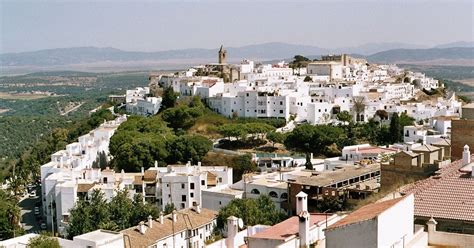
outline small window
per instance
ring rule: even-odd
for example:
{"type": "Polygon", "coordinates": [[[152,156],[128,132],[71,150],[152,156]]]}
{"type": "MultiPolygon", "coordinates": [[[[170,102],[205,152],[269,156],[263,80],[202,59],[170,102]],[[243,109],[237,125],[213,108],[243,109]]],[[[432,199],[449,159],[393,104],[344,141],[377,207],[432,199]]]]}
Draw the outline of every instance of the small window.
{"type": "Polygon", "coordinates": [[[181,185],[182,190],[183,189],[185,189],[185,184],[183,182],[181,185]]]}
{"type": "Polygon", "coordinates": [[[190,194],[191,199],[193,196],[194,198],[194,193],[192,191],[190,194]]]}
{"type": "Polygon", "coordinates": [[[220,183],[222,183],[222,178],[220,176],[218,179],[219,184],[220,183]]]}
{"type": "Polygon", "coordinates": [[[278,198],[278,194],[276,192],[272,191],[269,193],[270,198],[271,197],[274,198],[278,198]]]}
{"type": "Polygon", "coordinates": [[[186,195],[182,195],[182,201],[186,201],[186,195]]]}
{"type": "Polygon", "coordinates": [[[283,114],[283,110],[280,110],[280,114],[283,114]]]}
{"type": "Polygon", "coordinates": [[[251,192],[253,194],[260,194],[259,190],[257,189],[252,189],[251,192]]]}
{"type": "Polygon", "coordinates": [[[190,183],[190,189],[194,189],[194,183],[190,183]]]}
{"type": "Polygon", "coordinates": [[[205,180],[201,180],[201,185],[205,185],[205,180]]]}
{"type": "Polygon", "coordinates": [[[181,203],[181,208],[184,209],[185,208],[185,204],[183,203],[181,203]]]}

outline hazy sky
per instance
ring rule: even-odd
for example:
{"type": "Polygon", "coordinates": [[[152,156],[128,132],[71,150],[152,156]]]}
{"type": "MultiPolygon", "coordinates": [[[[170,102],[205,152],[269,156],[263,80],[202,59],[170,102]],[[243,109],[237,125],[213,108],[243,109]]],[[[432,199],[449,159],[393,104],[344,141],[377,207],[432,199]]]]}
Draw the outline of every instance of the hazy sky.
{"type": "Polygon", "coordinates": [[[151,51],[186,48],[214,48],[222,43],[228,46],[237,46],[275,41],[319,46],[329,48],[358,45],[371,42],[400,42],[429,45],[458,41],[473,41],[473,3],[469,1],[374,0],[370,1],[291,1],[286,2],[256,1],[147,1],[52,1],[40,0],[33,2],[17,0],[6,1],[0,0],[0,53],[36,50],[50,48],[84,46],[114,47],[126,50],[151,51]]]}

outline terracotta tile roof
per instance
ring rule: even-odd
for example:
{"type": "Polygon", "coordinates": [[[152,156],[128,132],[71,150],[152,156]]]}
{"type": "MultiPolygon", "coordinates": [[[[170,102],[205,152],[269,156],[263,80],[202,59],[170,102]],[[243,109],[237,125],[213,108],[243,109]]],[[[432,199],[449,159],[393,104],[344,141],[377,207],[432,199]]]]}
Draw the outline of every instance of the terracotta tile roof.
{"type": "Polygon", "coordinates": [[[143,176],[141,175],[135,175],[134,177],[133,184],[136,185],[142,185],[143,181],[143,176]]]}
{"type": "Polygon", "coordinates": [[[470,177],[470,173],[462,172],[462,160],[458,160],[437,171],[435,176],[414,183],[406,186],[401,189],[402,194],[414,193],[415,199],[415,216],[429,217],[458,220],[474,221],[474,178],[470,177]]]}
{"type": "Polygon", "coordinates": [[[431,144],[432,145],[446,146],[450,146],[451,145],[451,141],[448,139],[443,139],[439,141],[431,144]]]}
{"type": "Polygon", "coordinates": [[[410,151],[401,151],[400,153],[395,156],[398,156],[402,154],[405,154],[411,157],[414,157],[421,156],[421,154],[414,153],[410,151]]]}
{"type": "Polygon", "coordinates": [[[383,212],[396,204],[405,197],[400,197],[398,198],[381,202],[367,205],[353,212],[344,218],[335,223],[327,228],[326,230],[334,229],[337,228],[373,219],[379,215],[383,212]]]}
{"type": "MultiPolygon", "coordinates": [[[[268,228],[263,231],[249,237],[260,239],[283,240],[287,240],[294,237],[296,235],[298,235],[299,229],[299,221],[298,216],[293,216],[288,219],[268,228]]],[[[315,225],[324,223],[326,219],[326,214],[316,213],[310,213],[310,228],[315,225]]],[[[328,219],[330,216],[328,213],[328,219]]]]}
{"type": "Polygon", "coordinates": [[[157,172],[158,174],[157,170],[146,170],[144,173],[143,181],[156,181],[157,177],[157,172]]]}
{"type": "Polygon", "coordinates": [[[427,144],[423,145],[413,148],[412,151],[418,152],[416,151],[425,152],[429,152],[436,151],[440,149],[441,148],[430,145],[427,144]]]}
{"type": "Polygon", "coordinates": [[[80,191],[81,193],[88,192],[93,186],[94,188],[95,183],[85,184],[87,183],[84,183],[80,184],[82,183],[78,184],[77,192],[79,193],[80,191]]]}
{"type": "MultiPolygon", "coordinates": [[[[157,241],[172,235],[174,229],[174,235],[189,229],[193,229],[207,224],[211,224],[217,217],[217,212],[213,210],[202,208],[201,213],[197,213],[194,209],[187,208],[189,209],[178,210],[177,219],[173,226],[171,214],[164,216],[164,221],[161,225],[159,221],[153,220],[152,228],[149,228],[147,220],[144,220],[146,228],[145,234],[140,234],[138,226],[135,226],[121,231],[124,235],[128,236],[133,247],[147,247],[157,243],[157,241]]],[[[126,238],[125,247],[130,247],[126,238]]]]}

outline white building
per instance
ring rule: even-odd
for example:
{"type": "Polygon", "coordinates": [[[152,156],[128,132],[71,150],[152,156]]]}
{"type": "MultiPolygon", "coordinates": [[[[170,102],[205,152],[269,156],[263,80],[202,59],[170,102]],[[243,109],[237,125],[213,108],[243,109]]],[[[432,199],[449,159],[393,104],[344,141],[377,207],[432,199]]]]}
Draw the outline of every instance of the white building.
{"type": "Polygon", "coordinates": [[[125,248],[138,247],[154,248],[159,247],[181,247],[185,248],[204,247],[206,242],[211,236],[216,223],[217,212],[209,209],[201,208],[199,205],[193,208],[183,209],[164,216],[161,214],[159,218],[155,220],[150,217],[138,225],[121,231],[124,236],[125,248]]]}
{"type": "Polygon", "coordinates": [[[145,97],[142,99],[137,99],[136,101],[132,102],[126,104],[126,110],[127,112],[132,114],[148,116],[157,114],[161,106],[162,98],[160,97],[145,97]]]}
{"type": "MultiPolygon", "coordinates": [[[[123,235],[120,233],[104,230],[98,230],[94,231],[73,237],[73,240],[69,240],[57,237],[50,237],[58,240],[59,245],[62,247],[74,247],[80,248],[84,247],[97,248],[124,248],[124,242],[123,235]]],[[[30,240],[31,239],[39,236],[39,234],[26,234],[21,236],[10,239],[4,241],[0,241],[0,247],[9,248],[27,248],[30,240]]]]}
{"type": "Polygon", "coordinates": [[[326,239],[326,248],[351,247],[427,247],[427,235],[423,231],[423,226],[414,226],[414,198],[412,194],[407,196],[368,205],[357,210],[325,229],[326,239]]]}

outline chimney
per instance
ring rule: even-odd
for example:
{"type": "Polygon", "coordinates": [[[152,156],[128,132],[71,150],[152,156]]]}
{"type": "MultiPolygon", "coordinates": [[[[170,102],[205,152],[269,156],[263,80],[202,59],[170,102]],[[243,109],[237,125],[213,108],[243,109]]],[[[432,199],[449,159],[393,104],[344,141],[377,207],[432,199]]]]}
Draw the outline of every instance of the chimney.
{"type": "Polygon", "coordinates": [[[144,175],[144,167],[141,167],[141,174],[144,175]]]}
{"type": "Polygon", "coordinates": [[[313,158],[313,153],[310,153],[310,159],[312,162],[313,158]]]}
{"type": "Polygon", "coordinates": [[[309,222],[310,215],[307,211],[303,211],[298,214],[299,224],[299,233],[300,243],[299,247],[301,248],[305,248],[309,247],[310,242],[309,227],[310,229],[309,222]]]}
{"type": "Polygon", "coordinates": [[[197,163],[198,167],[201,167],[201,162],[199,162],[197,163]]]}
{"type": "Polygon", "coordinates": [[[296,195],[297,200],[296,203],[296,214],[298,215],[302,212],[306,211],[307,213],[307,194],[302,191],[296,195]]]}
{"type": "Polygon", "coordinates": [[[158,163],[155,159],[154,166],[156,169],[158,167],[158,163]]]}
{"type": "Polygon", "coordinates": [[[201,212],[201,208],[200,204],[196,204],[195,209],[196,213],[200,214],[201,212]]]}
{"type": "Polygon", "coordinates": [[[463,158],[462,164],[463,166],[469,164],[471,161],[471,156],[469,148],[470,147],[466,144],[464,147],[464,150],[462,156],[462,160],[463,158]]]}
{"type": "Polygon", "coordinates": [[[173,210],[172,215],[172,221],[175,222],[177,221],[177,211],[175,210],[173,210]]]}
{"type": "Polygon", "coordinates": [[[138,228],[139,226],[139,231],[141,234],[145,234],[146,230],[146,227],[143,221],[140,222],[138,228]]]}
{"type": "Polygon", "coordinates": [[[124,180],[125,178],[125,173],[123,169],[121,171],[121,179],[124,180]]]}
{"type": "Polygon", "coordinates": [[[152,228],[153,223],[153,219],[151,215],[149,215],[148,218],[148,227],[151,228],[152,228]]]}
{"type": "Polygon", "coordinates": [[[164,222],[164,215],[162,211],[160,211],[159,218],[160,225],[161,224],[165,223],[164,222]]]}
{"type": "Polygon", "coordinates": [[[231,216],[227,218],[227,237],[225,241],[225,244],[227,248],[234,248],[238,247],[235,245],[235,239],[238,232],[238,218],[234,216],[231,216]]]}

